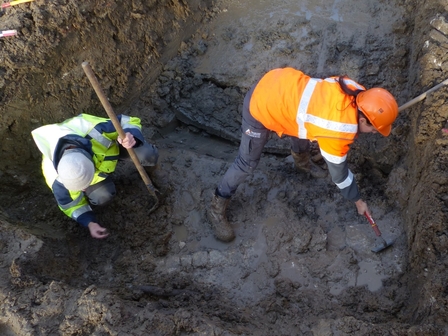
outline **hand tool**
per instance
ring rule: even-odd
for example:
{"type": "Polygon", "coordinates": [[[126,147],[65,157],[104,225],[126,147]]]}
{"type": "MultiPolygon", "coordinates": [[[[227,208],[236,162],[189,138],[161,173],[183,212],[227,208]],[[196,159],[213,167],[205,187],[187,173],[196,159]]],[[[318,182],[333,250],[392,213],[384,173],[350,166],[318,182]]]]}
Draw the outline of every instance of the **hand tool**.
{"type": "Polygon", "coordinates": [[[386,241],[382,236],[382,234],[377,225],[371,216],[366,212],[364,214],[367,219],[368,220],[376,235],[381,241],[381,245],[378,246],[371,249],[372,252],[377,253],[384,250],[385,249],[392,245],[395,242],[392,240],[386,241]]]}
{"type": "Polygon", "coordinates": [[[1,6],[2,9],[17,5],[22,3],[31,2],[35,0],[16,0],[14,1],[8,2],[6,3],[2,3],[1,6]]]}
{"type": "MultiPolygon", "coordinates": [[[[121,139],[125,139],[126,136],[117,117],[112,108],[99,83],[88,62],[83,62],[82,66],[95,91],[108,115],[111,120],[121,139]]],[[[128,153],[137,169],[155,203],[149,211],[150,212],[154,211],[157,207],[159,202],[156,194],[156,190],[153,185],[149,177],[140,162],[133,148],[127,148],[128,153]]]]}
{"type": "Polygon", "coordinates": [[[400,112],[405,109],[412,106],[418,102],[419,102],[425,98],[428,94],[437,90],[443,86],[448,84],[448,79],[445,79],[444,81],[440,83],[429,89],[423,93],[416,97],[399,107],[398,111],[400,112]]]}
{"type": "Polygon", "coordinates": [[[17,30],[2,30],[4,31],[0,31],[0,38],[4,37],[13,36],[17,35],[17,30]]]}

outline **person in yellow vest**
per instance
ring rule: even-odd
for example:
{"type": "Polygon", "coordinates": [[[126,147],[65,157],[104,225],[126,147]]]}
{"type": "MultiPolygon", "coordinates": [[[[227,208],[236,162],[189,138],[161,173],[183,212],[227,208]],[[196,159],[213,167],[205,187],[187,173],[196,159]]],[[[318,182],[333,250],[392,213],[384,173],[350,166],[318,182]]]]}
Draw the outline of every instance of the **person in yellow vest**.
{"type": "Polygon", "coordinates": [[[89,229],[91,236],[95,238],[104,238],[108,236],[107,230],[99,224],[93,211],[91,205],[97,206],[106,204],[115,196],[116,192],[115,186],[109,174],[115,171],[118,160],[130,160],[127,148],[134,148],[136,154],[143,166],[155,166],[158,159],[158,149],[153,145],[145,141],[141,131],[141,123],[139,118],[122,115],[117,116],[126,135],[124,139],[119,138],[111,120],[86,114],[81,114],[61,123],[42,126],[32,131],[33,138],[42,155],[42,170],[47,184],[52,191],[59,207],[65,214],[89,229]]]}
{"type": "Polygon", "coordinates": [[[227,242],[232,241],[235,237],[233,229],[226,218],[225,211],[230,199],[247,176],[253,173],[259,162],[264,147],[272,130],[280,136],[289,136],[291,144],[291,152],[296,168],[317,178],[326,176],[326,171],[313,163],[310,159],[310,141],[317,141],[323,158],[333,181],[346,199],[354,202],[359,214],[370,213],[368,206],[361,198],[355,179],[347,164],[347,156],[349,148],[359,133],[379,133],[384,136],[390,135],[392,124],[398,116],[398,105],[391,93],[381,88],[368,89],[346,76],[332,77],[323,79],[313,78],[296,69],[288,67],[270,70],[246,94],[243,105],[242,126],[242,135],[238,155],[221,180],[214,193],[207,216],[217,239],[227,242]]]}

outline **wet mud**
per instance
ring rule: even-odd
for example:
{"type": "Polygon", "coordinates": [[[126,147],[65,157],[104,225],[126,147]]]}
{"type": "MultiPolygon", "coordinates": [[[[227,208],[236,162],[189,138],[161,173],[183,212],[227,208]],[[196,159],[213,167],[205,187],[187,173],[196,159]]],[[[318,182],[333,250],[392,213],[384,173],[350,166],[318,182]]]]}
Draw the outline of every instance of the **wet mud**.
{"type": "Polygon", "coordinates": [[[443,335],[447,334],[447,177],[446,88],[441,88],[400,114],[389,137],[361,134],[350,150],[349,164],[384,238],[395,243],[378,254],[371,249],[382,245],[365,218],[357,214],[355,206],[343,198],[329,177],[317,180],[295,171],[286,140],[273,135],[254,174],[241,185],[226,212],[237,236],[231,244],[216,241],[205,216],[214,188],[238,153],[243,95],[268,69],[292,65],[317,78],[345,74],[368,87],[381,86],[391,91],[401,105],[445,80],[448,39],[448,7],[441,1],[418,3],[414,1],[235,1],[102,1],[83,3],[67,1],[36,1],[5,9],[0,15],[3,29],[17,29],[17,36],[0,38],[0,132],[2,136],[0,168],[0,329],[0,335],[397,335],[443,335]],[[159,169],[148,172],[159,193],[159,207],[151,213],[149,193],[132,162],[121,162],[112,176],[118,192],[111,205],[94,209],[111,235],[99,241],[59,210],[40,172],[40,157],[29,132],[42,124],[58,122],[83,112],[106,116],[81,67],[82,61],[89,61],[116,112],[141,117],[145,136],[160,149],[159,169]]]}

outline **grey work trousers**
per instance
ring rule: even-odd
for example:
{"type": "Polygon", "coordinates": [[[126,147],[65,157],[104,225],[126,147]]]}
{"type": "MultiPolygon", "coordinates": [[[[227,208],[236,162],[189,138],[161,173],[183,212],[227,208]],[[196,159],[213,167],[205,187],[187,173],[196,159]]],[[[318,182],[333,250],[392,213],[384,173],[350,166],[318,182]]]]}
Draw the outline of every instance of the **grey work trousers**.
{"type": "MultiPolygon", "coordinates": [[[[242,134],[241,139],[238,156],[224,175],[215,192],[219,196],[225,198],[230,198],[236,191],[239,185],[245,180],[247,176],[251,175],[259,163],[263,149],[270,137],[271,131],[253,117],[250,113],[250,100],[255,87],[254,85],[245,96],[243,104],[242,123],[241,130],[242,134]]],[[[296,137],[289,137],[292,151],[299,153],[309,151],[310,149],[310,141],[306,139],[300,139],[296,137]]]]}
{"type": "MultiPolygon", "coordinates": [[[[89,200],[89,203],[93,205],[103,205],[109,202],[116,194],[116,190],[115,185],[109,176],[100,182],[90,186],[84,191],[89,200]]],[[[159,156],[157,147],[144,141],[144,144],[134,149],[134,151],[138,158],[142,166],[152,166],[156,165],[159,156]]],[[[120,145],[119,147],[120,149],[119,160],[131,160],[128,152],[125,148],[120,145]]]]}

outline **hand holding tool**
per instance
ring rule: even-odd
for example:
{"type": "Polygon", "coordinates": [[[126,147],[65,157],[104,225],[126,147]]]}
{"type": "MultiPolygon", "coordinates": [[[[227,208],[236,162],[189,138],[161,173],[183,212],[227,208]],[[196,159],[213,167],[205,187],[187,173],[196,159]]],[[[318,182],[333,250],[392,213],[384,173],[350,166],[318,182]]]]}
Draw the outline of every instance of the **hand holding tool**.
{"type": "MultiPolygon", "coordinates": [[[[122,127],[100,85],[88,62],[83,62],[82,66],[95,91],[108,115],[111,120],[121,139],[125,139],[126,135],[122,127]]],[[[137,169],[155,203],[149,211],[152,212],[157,208],[158,204],[158,198],[156,194],[156,190],[153,185],[149,177],[140,162],[133,148],[127,148],[128,153],[137,169]]]]}
{"type": "Polygon", "coordinates": [[[377,225],[371,216],[366,212],[364,214],[365,218],[366,217],[375,233],[377,237],[379,237],[382,243],[380,246],[374,247],[374,248],[370,250],[375,253],[377,253],[385,249],[390,246],[395,242],[393,240],[386,241],[382,236],[382,234],[377,225]]]}

